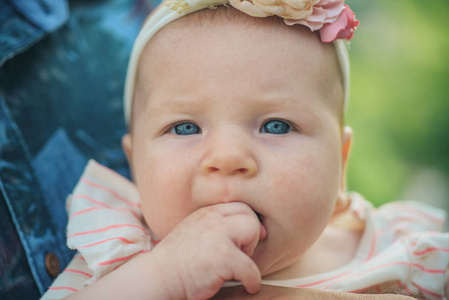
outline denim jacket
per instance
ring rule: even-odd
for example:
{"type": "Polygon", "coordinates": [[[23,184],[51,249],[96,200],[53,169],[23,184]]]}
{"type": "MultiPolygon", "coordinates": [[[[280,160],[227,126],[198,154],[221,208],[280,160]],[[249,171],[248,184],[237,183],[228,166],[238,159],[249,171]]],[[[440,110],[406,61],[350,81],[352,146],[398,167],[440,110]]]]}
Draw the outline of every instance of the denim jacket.
{"type": "Polygon", "coordinates": [[[123,84],[127,62],[132,43],[145,16],[150,8],[148,2],[127,0],[92,1],[40,0],[0,0],[0,299],[37,299],[44,293],[58,273],[63,270],[74,254],[66,246],[65,230],[67,219],[65,208],[66,197],[74,187],[88,159],[92,158],[124,175],[129,177],[128,167],[120,145],[120,138],[126,131],[123,118],[122,103],[123,84]]]}

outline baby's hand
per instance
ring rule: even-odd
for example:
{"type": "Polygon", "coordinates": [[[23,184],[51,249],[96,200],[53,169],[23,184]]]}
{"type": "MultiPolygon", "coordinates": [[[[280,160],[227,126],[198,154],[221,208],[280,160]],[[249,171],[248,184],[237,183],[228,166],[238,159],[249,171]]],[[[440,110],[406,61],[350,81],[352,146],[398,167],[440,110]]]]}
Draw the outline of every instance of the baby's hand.
{"type": "Polygon", "coordinates": [[[254,211],[247,204],[234,202],[219,204],[202,208],[193,213],[176,226],[174,230],[168,235],[148,254],[157,266],[171,299],[207,299],[216,294],[226,280],[237,280],[241,282],[249,293],[255,294],[261,286],[261,275],[256,265],[250,258],[259,240],[266,237],[266,229],[261,230],[261,225],[254,211]]]}

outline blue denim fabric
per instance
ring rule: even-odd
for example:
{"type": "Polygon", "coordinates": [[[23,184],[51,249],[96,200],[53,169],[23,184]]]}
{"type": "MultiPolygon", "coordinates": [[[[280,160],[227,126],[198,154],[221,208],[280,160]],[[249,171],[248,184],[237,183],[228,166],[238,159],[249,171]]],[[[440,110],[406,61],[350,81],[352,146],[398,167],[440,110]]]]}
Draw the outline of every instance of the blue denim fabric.
{"type": "Polygon", "coordinates": [[[65,230],[67,219],[64,201],[77,182],[87,160],[92,158],[128,177],[129,171],[120,143],[120,138],[126,131],[123,119],[122,102],[123,85],[127,62],[133,41],[145,16],[149,11],[149,5],[140,0],[80,1],[71,1],[68,10],[65,0],[0,0],[0,299],[37,299],[49,286],[53,279],[46,270],[44,262],[47,252],[55,253],[61,263],[61,272],[74,254],[65,245],[65,230]],[[39,13],[32,14],[37,7],[43,8],[39,13]]]}
{"type": "MultiPolygon", "coordinates": [[[[74,179],[78,178],[82,175],[83,168],[87,163],[87,159],[77,148],[71,141],[64,128],[60,128],[50,137],[45,145],[33,159],[32,164],[38,182],[41,188],[44,200],[49,212],[54,219],[58,220],[58,224],[67,224],[68,218],[65,209],[65,202],[60,200],[68,196],[67,191],[73,190],[74,179]]],[[[55,235],[62,236],[59,238],[65,239],[65,232],[58,231],[55,235]]]]}
{"type": "MultiPolygon", "coordinates": [[[[33,275],[28,265],[28,259],[26,249],[28,245],[22,242],[21,232],[26,235],[29,232],[35,229],[29,228],[29,224],[18,224],[19,220],[16,213],[22,213],[27,220],[29,215],[27,211],[29,203],[34,200],[33,194],[37,188],[35,184],[30,183],[30,167],[25,164],[25,154],[21,146],[21,141],[16,124],[11,121],[10,115],[0,93],[0,190],[1,190],[0,201],[0,295],[2,299],[12,299],[16,297],[20,299],[25,299],[25,294],[32,299],[36,299],[39,294],[33,275]],[[25,197],[31,201],[22,202],[23,196],[28,193],[25,197]],[[12,205],[18,208],[11,213],[12,205]]],[[[42,220],[48,219],[48,216],[44,214],[42,220]]],[[[40,224],[35,224],[37,228],[40,224]]]]}
{"type": "MultiPolygon", "coordinates": [[[[43,200],[39,186],[36,181],[32,167],[30,153],[28,152],[16,123],[12,120],[4,101],[2,100],[0,114],[0,141],[1,145],[0,162],[1,191],[19,238],[25,252],[31,273],[39,290],[43,290],[52,280],[45,269],[44,263],[45,255],[50,251],[55,252],[61,259],[63,263],[67,263],[70,258],[65,248],[60,246],[64,244],[64,236],[58,233],[58,229],[43,200]]],[[[1,281],[2,289],[21,288],[16,281],[15,264],[4,262],[2,256],[1,281]]],[[[5,220],[1,220],[2,234],[2,255],[9,256],[13,261],[21,259],[8,248],[12,246],[3,239],[3,227],[13,230],[12,226],[5,224],[5,220]]],[[[15,234],[12,232],[7,233],[11,236],[15,234]]],[[[18,245],[13,245],[18,249],[18,245]]]]}
{"type": "Polygon", "coordinates": [[[53,32],[67,21],[69,14],[67,1],[63,0],[42,0],[38,1],[22,0],[8,0],[9,5],[20,13],[29,21],[39,28],[46,32],[53,32]]]}
{"type": "Polygon", "coordinates": [[[68,17],[68,11],[67,2],[63,0],[42,0],[38,1],[30,0],[0,0],[0,66],[8,59],[19,53],[24,51],[45,36],[45,33],[52,32],[57,29],[67,21],[68,17]]]}

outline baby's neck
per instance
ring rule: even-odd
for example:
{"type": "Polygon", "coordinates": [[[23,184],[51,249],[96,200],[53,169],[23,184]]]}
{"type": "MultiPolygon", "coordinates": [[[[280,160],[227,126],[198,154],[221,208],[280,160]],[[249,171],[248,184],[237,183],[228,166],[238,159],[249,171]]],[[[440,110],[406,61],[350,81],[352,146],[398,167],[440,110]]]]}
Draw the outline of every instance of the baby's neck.
{"type": "Polygon", "coordinates": [[[330,271],[344,266],[351,262],[355,255],[358,249],[363,231],[360,227],[351,229],[328,225],[319,239],[313,246],[292,265],[284,269],[269,275],[263,277],[263,279],[272,279],[279,280],[305,277],[330,271]]]}

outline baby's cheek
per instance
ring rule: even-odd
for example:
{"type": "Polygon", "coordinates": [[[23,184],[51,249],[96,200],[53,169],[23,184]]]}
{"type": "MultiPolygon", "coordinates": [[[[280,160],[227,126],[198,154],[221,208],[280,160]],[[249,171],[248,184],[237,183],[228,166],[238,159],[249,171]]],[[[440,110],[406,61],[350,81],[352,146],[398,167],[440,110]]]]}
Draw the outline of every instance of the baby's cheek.
{"type": "Polygon", "coordinates": [[[141,199],[141,207],[144,220],[153,233],[160,239],[164,238],[186,217],[190,214],[190,210],[184,207],[183,202],[185,202],[182,195],[179,195],[173,188],[170,190],[157,188],[147,189],[145,194],[146,196],[141,199]]]}
{"type": "Polygon", "coordinates": [[[165,237],[171,229],[168,221],[171,218],[167,214],[167,204],[165,204],[160,200],[162,195],[158,195],[157,191],[148,187],[146,190],[140,191],[141,205],[141,209],[143,218],[146,224],[157,237],[159,240],[165,237]]]}
{"type": "Polygon", "coordinates": [[[163,239],[172,231],[175,226],[176,225],[171,223],[173,222],[168,221],[169,219],[168,217],[163,215],[164,214],[153,212],[155,211],[149,212],[149,211],[143,215],[145,221],[147,225],[151,230],[153,234],[158,240],[162,240],[163,239]]]}
{"type": "Polygon", "coordinates": [[[299,234],[303,236],[306,235],[313,240],[322,233],[321,232],[328,223],[334,208],[334,204],[336,197],[336,193],[331,191],[336,188],[330,186],[329,182],[323,183],[315,177],[304,176],[302,181],[291,185],[295,187],[290,192],[290,197],[286,197],[283,199],[290,199],[290,201],[284,204],[284,209],[283,216],[288,223],[292,224],[292,228],[299,234]]]}

